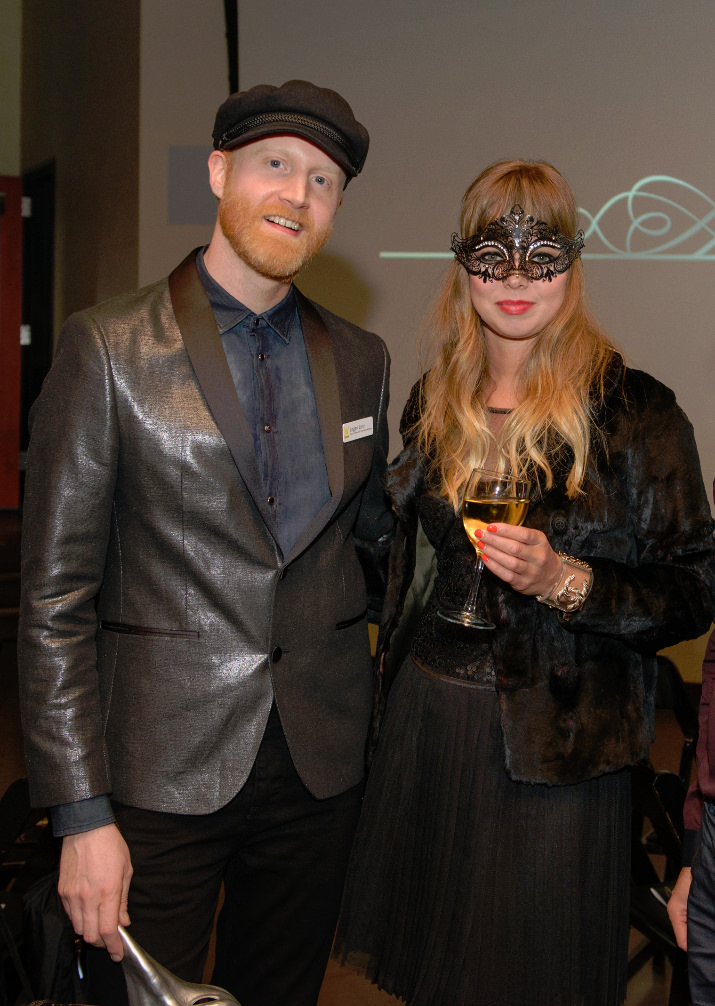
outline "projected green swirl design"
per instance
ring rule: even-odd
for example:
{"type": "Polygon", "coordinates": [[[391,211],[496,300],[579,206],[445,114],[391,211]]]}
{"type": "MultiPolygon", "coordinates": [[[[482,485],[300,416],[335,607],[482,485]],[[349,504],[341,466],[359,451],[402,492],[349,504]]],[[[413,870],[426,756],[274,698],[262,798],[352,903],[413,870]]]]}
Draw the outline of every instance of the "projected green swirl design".
{"type": "MultiPolygon", "coordinates": [[[[628,191],[614,195],[594,216],[587,209],[579,208],[586,241],[585,259],[715,261],[715,201],[687,182],[665,175],[653,175],[640,180],[628,191]]],[[[379,258],[392,259],[452,259],[453,252],[382,251],[379,258]]]]}

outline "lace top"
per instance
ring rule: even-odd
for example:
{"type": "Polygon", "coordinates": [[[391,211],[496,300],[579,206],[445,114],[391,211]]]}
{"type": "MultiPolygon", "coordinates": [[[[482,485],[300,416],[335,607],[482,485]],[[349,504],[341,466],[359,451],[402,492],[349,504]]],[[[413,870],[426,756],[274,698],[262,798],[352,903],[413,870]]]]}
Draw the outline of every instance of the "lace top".
{"type": "MultiPolygon", "coordinates": [[[[412,645],[412,654],[419,663],[441,674],[489,686],[495,684],[495,666],[490,632],[480,632],[447,623],[437,615],[439,604],[460,608],[466,599],[475,569],[476,554],[466,535],[460,514],[456,514],[448,501],[438,495],[424,494],[419,503],[419,514],[422,527],[437,556],[437,577],[430,597],[418,625],[412,645]]],[[[488,468],[496,463],[496,441],[511,410],[488,407],[490,427],[495,440],[484,464],[488,468]]],[[[484,613],[490,574],[485,570],[478,599],[480,612],[484,613]]]]}

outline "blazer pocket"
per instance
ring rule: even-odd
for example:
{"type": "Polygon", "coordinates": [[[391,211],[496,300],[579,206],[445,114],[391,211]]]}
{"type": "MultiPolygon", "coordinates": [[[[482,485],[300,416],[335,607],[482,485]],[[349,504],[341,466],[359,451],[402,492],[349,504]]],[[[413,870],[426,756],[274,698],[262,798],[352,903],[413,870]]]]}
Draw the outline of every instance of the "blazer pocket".
{"type": "Polygon", "coordinates": [[[337,631],[348,628],[358,623],[367,617],[367,607],[358,615],[349,619],[337,622],[335,627],[337,631]]]}
{"type": "Polygon", "coordinates": [[[173,638],[191,640],[197,640],[201,637],[199,631],[189,630],[169,630],[133,625],[125,623],[111,622],[102,620],[100,623],[100,628],[112,632],[140,636],[168,637],[173,638]]]}

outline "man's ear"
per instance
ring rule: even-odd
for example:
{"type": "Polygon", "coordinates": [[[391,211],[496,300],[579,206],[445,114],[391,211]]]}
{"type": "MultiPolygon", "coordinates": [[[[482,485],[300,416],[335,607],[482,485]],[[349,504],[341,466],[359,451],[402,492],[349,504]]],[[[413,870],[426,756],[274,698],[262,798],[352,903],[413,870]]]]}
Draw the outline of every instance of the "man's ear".
{"type": "Polygon", "coordinates": [[[225,184],[229,170],[229,157],[227,153],[219,150],[215,150],[210,153],[208,160],[209,181],[212,192],[218,199],[222,198],[225,184]]]}

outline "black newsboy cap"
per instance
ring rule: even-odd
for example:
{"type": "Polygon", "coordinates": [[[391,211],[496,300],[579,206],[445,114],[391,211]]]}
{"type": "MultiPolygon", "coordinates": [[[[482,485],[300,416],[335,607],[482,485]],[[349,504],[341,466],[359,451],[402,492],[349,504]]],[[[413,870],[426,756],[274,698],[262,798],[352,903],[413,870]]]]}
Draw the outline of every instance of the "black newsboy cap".
{"type": "Polygon", "coordinates": [[[345,170],[348,178],[355,177],[362,169],[368,151],[369,137],[367,130],[356,120],[349,104],[334,90],[322,88],[304,80],[289,80],[279,87],[268,85],[258,85],[246,91],[232,94],[218,109],[213,130],[213,149],[230,150],[265,136],[279,134],[297,135],[320,147],[345,170]]]}

